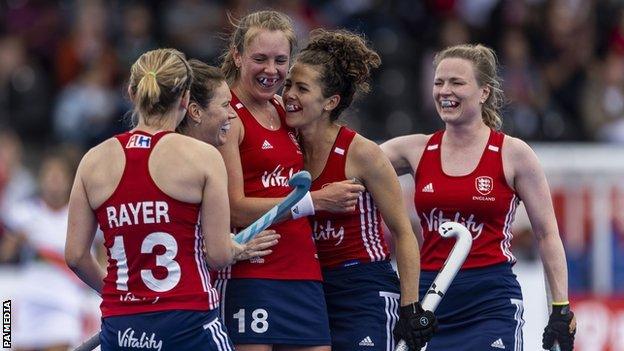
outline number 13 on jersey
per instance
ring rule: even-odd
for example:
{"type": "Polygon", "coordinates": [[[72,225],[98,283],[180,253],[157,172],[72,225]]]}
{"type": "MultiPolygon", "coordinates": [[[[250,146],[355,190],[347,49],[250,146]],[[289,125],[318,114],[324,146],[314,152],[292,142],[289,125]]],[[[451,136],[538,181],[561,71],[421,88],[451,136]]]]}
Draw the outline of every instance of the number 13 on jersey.
{"type": "MultiPolygon", "coordinates": [[[[153,254],[156,245],[165,247],[165,253],[156,255],[156,266],[162,267],[167,270],[167,274],[165,278],[161,279],[157,278],[150,269],[140,269],[140,276],[146,287],[155,292],[165,292],[171,290],[179,283],[181,276],[180,264],[174,260],[178,251],[178,246],[175,238],[170,234],[163,232],[153,232],[145,237],[141,244],[141,254],[153,254]]],[[[116,261],[117,273],[116,285],[118,290],[123,291],[129,291],[128,286],[129,274],[133,274],[129,270],[126,253],[123,240],[123,235],[115,236],[113,245],[110,250],[111,258],[116,261]]]]}

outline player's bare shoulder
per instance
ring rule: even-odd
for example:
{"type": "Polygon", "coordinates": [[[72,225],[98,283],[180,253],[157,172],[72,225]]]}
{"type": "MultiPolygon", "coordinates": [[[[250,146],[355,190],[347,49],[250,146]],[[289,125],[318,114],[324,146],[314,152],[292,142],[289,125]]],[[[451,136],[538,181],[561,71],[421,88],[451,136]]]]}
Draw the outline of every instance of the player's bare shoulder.
{"type": "Polygon", "coordinates": [[[537,162],[537,156],[529,145],[524,141],[518,138],[513,137],[506,135],[503,144],[502,150],[503,162],[504,164],[521,166],[527,162],[537,162]]]}
{"type": "Polygon", "coordinates": [[[382,149],[386,155],[390,160],[392,164],[399,174],[411,173],[415,171],[418,166],[426,145],[432,135],[418,134],[411,134],[408,135],[397,137],[384,142],[381,146],[382,149]]]}
{"type": "Polygon", "coordinates": [[[123,148],[119,141],[114,137],[106,140],[90,149],[82,158],[79,168],[81,177],[86,181],[101,178],[114,178],[117,176],[121,177],[125,163],[123,148]]]}
{"type": "Polygon", "coordinates": [[[88,199],[92,208],[97,208],[111,195],[117,186],[123,174],[126,162],[123,149],[121,143],[114,137],[106,140],[89,150],[83,157],[77,170],[76,181],[80,181],[84,187],[88,195],[88,199]]]}
{"type": "Polygon", "coordinates": [[[121,144],[116,138],[112,137],[104,141],[88,150],[82,158],[82,162],[89,165],[97,164],[101,164],[105,160],[110,160],[119,157],[123,156],[123,149],[121,144]]]}
{"type": "Polygon", "coordinates": [[[384,157],[383,152],[378,144],[370,140],[359,134],[356,134],[349,148],[349,157],[358,162],[370,162],[379,157],[384,157]]]}
{"type": "Polygon", "coordinates": [[[513,183],[514,185],[516,177],[525,174],[533,174],[541,172],[541,166],[538,157],[529,145],[521,139],[509,136],[505,136],[502,149],[503,167],[505,176],[509,184],[514,188],[513,183]]]}

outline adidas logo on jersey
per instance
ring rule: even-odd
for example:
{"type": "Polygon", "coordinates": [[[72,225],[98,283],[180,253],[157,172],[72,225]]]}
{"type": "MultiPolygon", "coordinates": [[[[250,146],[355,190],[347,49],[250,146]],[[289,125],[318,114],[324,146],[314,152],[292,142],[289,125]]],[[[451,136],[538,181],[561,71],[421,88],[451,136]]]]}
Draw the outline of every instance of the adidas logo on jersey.
{"type": "Polygon", "coordinates": [[[501,349],[505,349],[505,347],[504,343],[503,343],[501,338],[499,338],[491,344],[491,347],[501,349]]]}
{"type": "Polygon", "coordinates": [[[425,187],[422,188],[422,192],[433,193],[434,191],[434,189],[432,183],[428,183],[425,187]]]}
{"type": "Polygon", "coordinates": [[[266,140],[265,140],[262,146],[263,151],[264,150],[268,149],[272,149],[274,147],[266,140]]]}
{"type": "Polygon", "coordinates": [[[370,347],[375,346],[375,345],[370,337],[371,336],[367,336],[359,342],[359,346],[368,346],[370,347]]]}

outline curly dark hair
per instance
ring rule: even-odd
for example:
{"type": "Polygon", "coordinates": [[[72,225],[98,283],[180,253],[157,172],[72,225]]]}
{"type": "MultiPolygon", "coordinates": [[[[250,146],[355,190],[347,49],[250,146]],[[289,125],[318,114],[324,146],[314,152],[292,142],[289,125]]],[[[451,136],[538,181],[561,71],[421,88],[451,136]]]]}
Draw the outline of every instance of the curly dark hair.
{"type": "Polygon", "coordinates": [[[367,43],[363,36],[346,30],[336,30],[330,31],[322,29],[315,29],[310,34],[309,44],[299,53],[296,62],[320,67],[320,80],[323,84],[322,93],[326,97],[338,94],[341,98],[339,104],[330,114],[330,120],[335,121],[346,108],[350,106],[357,94],[369,93],[370,89],[370,81],[372,70],[380,66],[381,58],[367,43]]]}

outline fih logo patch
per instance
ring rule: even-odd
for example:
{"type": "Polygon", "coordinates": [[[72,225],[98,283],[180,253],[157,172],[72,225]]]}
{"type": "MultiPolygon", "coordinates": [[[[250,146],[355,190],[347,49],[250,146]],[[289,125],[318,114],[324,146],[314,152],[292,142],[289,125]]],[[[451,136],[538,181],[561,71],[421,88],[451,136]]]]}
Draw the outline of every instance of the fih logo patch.
{"type": "Polygon", "coordinates": [[[151,137],[138,134],[134,134],[136,135],[131,136],[127,143],[126,148],[150,148],[151,144],[151,137]]]}
{"type": "Polygon", "coordinates": [[[475,179],[475,186],[477,191],[482,195],[488,195],[493,189],[493,180],[491,177],[487,176],[480,176],[475,179]]]}

